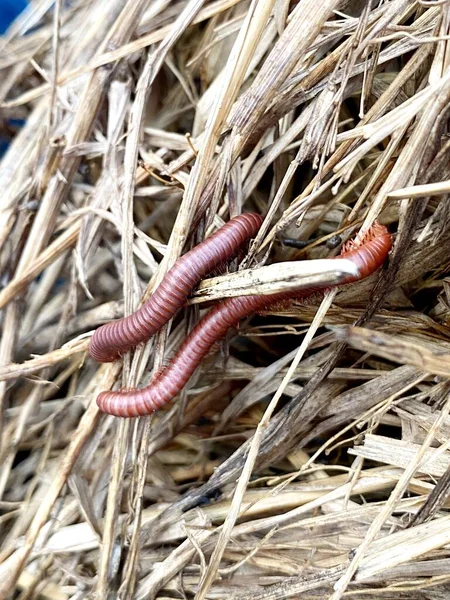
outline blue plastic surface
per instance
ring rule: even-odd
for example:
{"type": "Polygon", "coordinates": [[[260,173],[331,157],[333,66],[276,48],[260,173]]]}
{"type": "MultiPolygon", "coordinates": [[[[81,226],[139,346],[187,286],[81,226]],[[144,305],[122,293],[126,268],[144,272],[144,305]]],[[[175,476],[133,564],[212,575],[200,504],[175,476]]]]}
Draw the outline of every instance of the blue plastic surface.
{"type": "Polygon", "coordinates": [[[27,7],[28,3],[26,0],[0,0],[0,35],[2,35],[8,28],[11,22],[27,7]]]}
{"type": "MultiPolygon", "coordinates": [[[[0,0],[0,35],[3,35],[11,23],[28,5],[27,0],[0,0]]],[[[8,140],[0,135],[0,159],[3,155],[8,147],[8,140]]],[[[17,126],[23,124],[16,121],[13,123],[17,126]]]]}

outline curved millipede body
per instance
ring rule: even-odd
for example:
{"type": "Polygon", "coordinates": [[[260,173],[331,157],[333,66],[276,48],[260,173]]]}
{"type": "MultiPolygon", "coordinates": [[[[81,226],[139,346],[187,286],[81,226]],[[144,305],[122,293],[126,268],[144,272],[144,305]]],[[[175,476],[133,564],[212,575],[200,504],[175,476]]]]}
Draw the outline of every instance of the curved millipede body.
{"type": "Polygon", "coordinates": [[[118,359],[123,353],[141,343],[146,341],[171,319],[184,304],[195,286],[209,273],[221,264],[228,261],[237,254],[241,246],[251,238],[255,236],[261,225],[262,219],[260,215],[253,213],[245,213],[232,219],[208,238],[181,257],[167,273],[161,283],[146,303],[131,315],[104,325],[97,329],[91,339],[89,349],[90,356],[100,362],[111,362],[118,359]]]}
{"type": "MultiPolygon", "coordinates": [[[[101,393],[96,402],[103,412],[122,417],[145,416],[165,405],[179,393],[203,359],[217,341],[225,336],[230,327],[236,326],[239,321],[250,314],[268,307],[276,303],[284,302],[295,297],[305,297],[319,291],[315,288],[308,290],[285,292],[267,296],[255,295],[229,298],[220,303],[201,320],[183,343],[167,368],[154,379],[147,388],[115,392],[109,391],[101,393]]],[[[387,257],[392,243],[392,238],[386,227],[375,224],[361,245],[351,242],[346,245],[340,255],[354,262],[358,270],[356,275],[347,277],[342,283],[349,283],[365,278],[381,266],[387,257]]]]}

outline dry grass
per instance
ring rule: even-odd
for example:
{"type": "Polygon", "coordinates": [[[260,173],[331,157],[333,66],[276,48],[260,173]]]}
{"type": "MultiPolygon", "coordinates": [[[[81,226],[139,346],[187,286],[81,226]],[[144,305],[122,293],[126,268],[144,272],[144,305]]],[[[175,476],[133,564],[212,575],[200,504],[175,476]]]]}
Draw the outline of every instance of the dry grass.
{"type": "Polygon", "coordinates": [[[450,165],[449,118],[450,90],[450,2],[446,0],[154,0],[75,0],[71,2],[37,0],[0,42],[2,135],[10,144],[0,163],[0,302],[2,335],[0,345],[0,599],[128,599],[175,598],[256,600],[368,598],[441,599],[450,595],[450,413],[450,286],[450,165]],[[130,421],[101,416],[94,401],[98,392],[115,386],[143,386],[179,344],[208,302],[232,295],[284,289],[305,259],[336,255],[335,237],[363,236],[376,218],[390,227],[396,238],[388,266],[367,280],[308,302],[268,311],[244,323],[203,365],[174,404],[149,418],[130,421]],[[151,341],[118,364],[98,366],[86,354],[90,335],[98,325],[134,310],[151,292],[183,250],[244,209],[264,214],[265,222],[242,262],[247,270],[202,281],[186,309],[151,341]],[[286,237],[306,241],[299,249],[286,246],[286,237]]]}

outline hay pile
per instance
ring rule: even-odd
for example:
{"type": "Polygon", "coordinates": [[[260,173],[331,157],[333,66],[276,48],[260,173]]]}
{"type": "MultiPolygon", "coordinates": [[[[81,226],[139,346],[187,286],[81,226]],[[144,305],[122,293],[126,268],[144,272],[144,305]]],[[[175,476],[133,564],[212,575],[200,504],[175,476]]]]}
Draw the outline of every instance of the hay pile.
{"type": "Polygon", "coordinates": [[[295,0],[74,0],[70,2],[37,0],[2,39],[0,99],[3,138],[10,144],[0,163],[0,289],[1,505],[0,598],[95,599],[205,598],[251,600],[295,598],[382,598],[429,599],[450,597],[450,526],[447,495],[450,483],[450,374],[449,202],[450,4],[445,0],[295,0]],[[245,209],[268,215],[247,263],[254,270],[265,263],[335,256],[340,241],[367,232],[376,218],[389,227],[396,237],[388,266],[365,281],[286,308],[274,308],[245,322],[200,369],[176,402],[147,419],[121,420],[98,413],[96,394],[113,386],[144,386],[180,343],[215,293],[201,295],[149,344],[115,364],[98,365],[86,356],[89,339],[96,326],[134,310],[186,247],[245,209]],[[307,242],[289,248],[285,237],[307,242]]]}

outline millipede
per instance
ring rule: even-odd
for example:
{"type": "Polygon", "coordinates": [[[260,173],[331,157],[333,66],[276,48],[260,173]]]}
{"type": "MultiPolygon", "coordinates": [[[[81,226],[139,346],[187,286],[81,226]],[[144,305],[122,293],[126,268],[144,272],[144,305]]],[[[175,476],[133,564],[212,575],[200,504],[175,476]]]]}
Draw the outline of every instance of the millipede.
{"type": "Polygon", "coordinates": [[[222,264],[230,260],[248,240],[255,236],[262,223],[262,217],[255,213],[245,213],[232,219],[213,234],[177,260],[173,266],[167,273],[158,287],[148,300],[137,310],[129,316],[103,325],[96,330],[90,341],[89,352],[90,356],[99,362],[112,362],[118,359],[123,353],[148,340],[172,318],[184,304],[196,285],[209,273],[222,264]]]}
{"type": "MultiPolygon", "coordinates": [[[[295,298],[305,298],[318,291],[318,286],[301,291],[297,290],[269,295],[253,295],[229,298],[221,302],[207,313],[199,322],[183,343],[167,367],[153,379],[147,387],[140,389],[102,392],[97,399],[97,404],[102,412],[121,417],[134,417],[147,415],[161,408],[173,399],[184,387],[196,369],[217,341],[223,338],[231,327],[235,327],[241,319],[253,313],[269,307],[274,304],[283,303],[295,298]]],[[[353,283],[366,277],[378,269],[385,261],[392,245],[392,237],[387,228],[376,222],[361,243],[348,242],[343,248],[339,258],[345,258],[352,261],[356,267],[356,275],[347,275],[341,284],[353,283]]],[[[321,288],[330,289],[329,285],[321,288]]]]}

